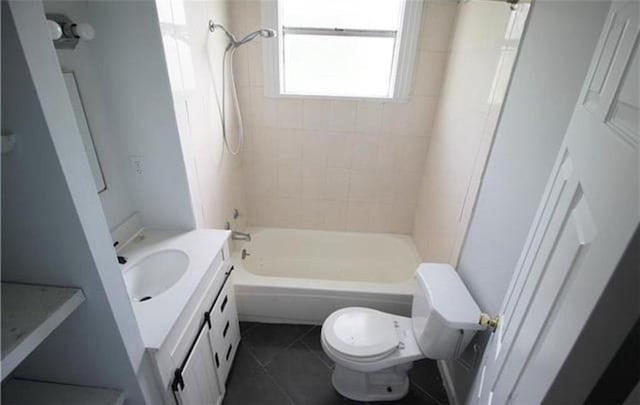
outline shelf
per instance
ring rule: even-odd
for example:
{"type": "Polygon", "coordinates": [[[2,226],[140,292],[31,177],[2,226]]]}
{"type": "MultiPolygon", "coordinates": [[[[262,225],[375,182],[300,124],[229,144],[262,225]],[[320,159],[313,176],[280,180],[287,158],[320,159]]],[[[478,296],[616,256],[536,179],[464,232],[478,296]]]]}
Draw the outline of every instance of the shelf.
{"type": "Polygon", "coordinates": [[[122,405],[124,402],[124,394],[120,391],[109,389],[80,386],[16,379],[12,379],[2,386],[2,401],[4,405],[14,404],[29,405],[54,404],[77,405],[122,405]]]}
{"type": "Polygon", "coordinates": [[[8,375],[85,300],[84,294],[80,289],[2,282],[1,287],[1,340],[2,380],[8,375]]]}

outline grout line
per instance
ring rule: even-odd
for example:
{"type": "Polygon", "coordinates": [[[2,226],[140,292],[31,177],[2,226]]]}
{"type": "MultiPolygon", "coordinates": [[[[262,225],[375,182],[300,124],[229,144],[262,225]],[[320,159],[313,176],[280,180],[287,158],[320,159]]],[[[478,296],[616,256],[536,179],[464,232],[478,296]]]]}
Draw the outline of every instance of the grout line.
{"type": "MultiPolygon", "coordinates": [[[[300,342],[306,347],[306,346],[302,340],[315,326],[316,325],[312,325],[312,327],[301,335],[295,339],[288,345],[283,348],[279,351],[278,352],[274,358],[278,356],[281,353],[287,350],[292,347],[295,343],[300,342]]],[[[266,364],[268,364],[274,359],[272,359],[266,364]]]]}
{"type": "Polygon", "coordinates": [[[271,383],[283,393],[285,397],[289,399],[290,403],[293,405],[297,405],[293,398],[291,397],[289,393],[284,387],[280,386],[274,377],[265,369],[265,372],[271,383]]]}
{"type": "Polygon", "coordinates": [[[445,405],[447,404],[443,404],[440,400],[436,398],[425,389],[412,381],[410,380],[410,385],[412,386],[424,394],[431,399],[432,399],[437,403],[441,405],[445,405]]]}
{"type": "Polygon", "coordinates": [[[291,397],[287,391],[287,390],[280,386],[275,379],[270,373],[265,366],[263,366],[254,353],[249,345],[247,345],[248,353],[255,361],[265,374],[269,380],[285,397],[289,399],[289,400],[292,405],[296,405],[296,402],[291,397]]]}
{"type": "Polygon", "coordinates": [[[327,364],[327,363],[323,357],[317,354],[315,350],[306,343],[302,338],[307,335],[316,327],[318,327],[316,324],[311,330],[304,335],[302,336],[300,340],[303,345],[317,358],[331,371],[333,371],[333,369],[332,365],[327,364]]]}
{"type": "Polygon", "coordinates": [[[262,364],[253,351],[250,345],[245,342],[246,347],[247,351],[249,354],[255,361],[258,365],[260,367],[265,371],[266,371],[266,367],[263,365],[262,364]]]}
{"type": "MultiPolygon", "coordinates": [[[[248,353],[265,373],[271,383],[290,401],[292,405],[298,405],[294,400],[286,389],[279,384],[275,378],[271,374],[267,368],[272,361],[283,352],[291,348],[294,344],[299,342],[332,372],[332,369],[325,361],[322,357],[316,354],[315,350],[308,345],[303,339],[312,332],[319,325],[312,325],[309,329],[293,340],[290,344],[279,350],[275,356],[265,364],[263,365],[254,352],[251,346],[244,341],[248,353]]],[[[441,405],[447,405],[428,392],[426,389],[415,383],[410,378],[410,386],[416,389],[428,398],[441,405]]],[[[249,329],[255,328],[256,324],[249,329]]]]}
{"type": "MultiPolygon", "coordinates": [[[[259,364],[266,370],[266,367],[280,354],[291,347],[292,346],[308,333],[312,330],[315,325],[312,325],[312,326],[309,330],[305,332],[289,344],[276,352],[276,354],[268,361],[263,365],[261,361],[260,361],[254,353],[254,357],[259,364]]],[[[248,345],[248,348],[251,349],[250,345],[248,345]]]]}

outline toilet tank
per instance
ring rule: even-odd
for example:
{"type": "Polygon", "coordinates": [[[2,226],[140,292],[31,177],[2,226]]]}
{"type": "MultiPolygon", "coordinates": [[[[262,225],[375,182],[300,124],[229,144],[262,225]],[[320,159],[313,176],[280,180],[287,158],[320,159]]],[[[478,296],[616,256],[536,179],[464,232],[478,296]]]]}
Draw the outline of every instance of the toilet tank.
{"type": "Polygon", "coordinates": [[[417,287],[413,297],[412,310],[412,326],[414,335],[422,351],[429,359],[450,359],[458,357],[466,347],[477,330],[485,329],[479,323],[481,311],[472,297],[456,271],[449,264],[422,263],[415,274],[417,287]]]}

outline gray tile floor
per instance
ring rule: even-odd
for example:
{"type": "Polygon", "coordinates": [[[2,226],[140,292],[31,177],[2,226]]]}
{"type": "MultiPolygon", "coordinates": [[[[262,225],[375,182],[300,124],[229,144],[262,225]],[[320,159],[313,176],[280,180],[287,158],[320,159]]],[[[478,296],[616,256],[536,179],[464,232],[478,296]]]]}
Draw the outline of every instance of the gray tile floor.
{"type": "MultiPolygon", "coordinates": [[[[227,382],[227,390],[224,401],[224,405],[277,404],[301,405],[358,404],[340,396],[332,387],[331,380],[332,361],[324,354],[320,342],[320,327],[307,325],[269,324],[241,322],[242,340],[230,375],[227,382]]],[[[415,363],[410,373],[411,387],[407,396],[393,404],[417,404],[440,405],[448,404],[447,397],[435,361],[429,360],[422,360],[415,363]]]]}

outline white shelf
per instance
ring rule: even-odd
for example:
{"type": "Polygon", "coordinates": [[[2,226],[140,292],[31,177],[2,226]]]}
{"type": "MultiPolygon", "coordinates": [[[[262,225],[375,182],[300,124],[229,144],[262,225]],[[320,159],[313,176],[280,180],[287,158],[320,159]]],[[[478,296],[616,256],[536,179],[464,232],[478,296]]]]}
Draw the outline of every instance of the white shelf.
{"type": "Polygon", "coordinates": [[[4,405],[14,404],[29,405],[55,404],[76,405],[122,405],[124,402],[124,394],[120,391],[109,389],[80,386],[43,382],[37,382],[26,380],[12,379],[2,387],[2,401],[4,405]]]}
{"type": "Polygon", "coordinates": [[[2,317],[1,326],[1,344],[2,380],[8,375],[54,330],[86,299],[81,289],[1,282],[1,313],[2,317]]]}

